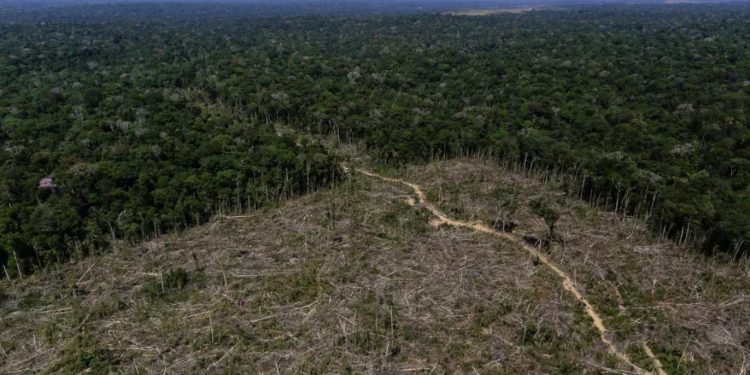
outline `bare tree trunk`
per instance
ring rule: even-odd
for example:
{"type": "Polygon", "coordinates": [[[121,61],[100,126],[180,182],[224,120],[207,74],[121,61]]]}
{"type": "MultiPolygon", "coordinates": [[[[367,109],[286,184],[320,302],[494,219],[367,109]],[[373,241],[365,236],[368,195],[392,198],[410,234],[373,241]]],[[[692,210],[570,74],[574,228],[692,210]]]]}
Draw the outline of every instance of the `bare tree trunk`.
{"type": "Polygon", "coordinates": [[[14,257],[17,268],[19,275],[20,278],[23,278],[23,275],[21,270],[19,258],[18,258],[17,254],[13,248],[11,247],[14,257]]]}
{"type": "Polygon", "coordinates": [[[614,211],[616,215],[618,214],[620,198],[620,193],[619,189],[617,189],[616,194],[616,202],[614,211]]]}
{"type": "Polygon", "coordinates": [[[658,193],[658,191],[655,191],[653,195],[651,204],[647,215],[647,219],[651,217],[652,215],[655,203],[658,193]]]}
{"type": "Polygon", "coordinates": [[[107,221],[108,227],[109,227],[112,238],[112,241],[113,245],[114,245],[116,238],[115,232],[110,222],[111,221],[107,221]]]}
{"type": "Polygon", "coordinates": [[[32,246],[32,247],[34,251],[35,257],[37,261],[37,265],[38,265],[40,271],[42,268],[42,266],[38,252],[35,246],[32,246]]]}

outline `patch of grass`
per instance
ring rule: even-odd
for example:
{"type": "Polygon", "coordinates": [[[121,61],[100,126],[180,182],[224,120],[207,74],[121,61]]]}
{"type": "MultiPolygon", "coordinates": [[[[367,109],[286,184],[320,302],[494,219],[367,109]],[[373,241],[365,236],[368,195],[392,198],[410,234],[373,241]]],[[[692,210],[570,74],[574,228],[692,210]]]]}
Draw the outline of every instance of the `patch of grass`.
{"type": "MultiPolygon", "coordinates": [[[[369,290],[364,297],[354,304],[353,309],[356,315],[359,329],[347,338],[353,345],[356,351],[363,354],[382,349],[389,338],[392,340],[391,356],[396,356],[400,351],[400,347],[395,337],[390,334],[402,336],[401,332],[398,308],[394,303],[391,296],[379,296],[369,290]]],[[[341,337],[340,341],[346,338],[341,337]]]]}
{"type": "Polygon", "coordinates": [[[392,226],[399,228],[401,232],[413,234],[424,234],[430,229],[428,224],[431,217],[430,213],[425,210],[416,209],[404,202],[398,202],[389,206],[387,211],[380,217],[380,221],[383,225],[392,226]]]}
{"type": "Polygon", "coordinates": [[[571,307],[573,313],[575,317],[576,326],[578,327],[578,332],[582,333],[581,340],[582,343],[589,343],[600,340],[598,333],[595,328],[591,324],[591,319],[586,312],[584,307],[581,303],[576,303],[571,307]]]}
{"type": "Polygon", "coordinates": [[[688,373],[690,367],[693,369],[691,371],[697,371],[693,373],[701,373],[701,371],[693,366],[689,366],[685,364],[680,365],[680,361],[682,357],[682,349],[667,343],[666,345],[663,343],[653,343],[650,345],[654,353],[660,360],[665,371],[670,374],[684,374],[688,373]]]}
{"type": "Polygon", "coordinates": [[[62,331],[58,325],[53,321],[48,321],[43,323],[43,324],[38,330],[39,337],[41,337],[47,344],[53,345],[57,342],[61,335],[62,331]]]}
{"type": "Polygon", "coordinates": [[[315,262],[308,262],[300,269],[294,272],[286,274],[282,274],[266,278],[263,283],[261,290],[267,294],[273,304],[284,303],[291,303],[311,300],[316,298],[320,295],[329,292],[331,288],[331,284],[324,280],[320,274],[320,265],[315,262]]]}
{"type": "Polygon", "coordinates": [[[128,308],[128,304],[122,299],[118,297],[115,297],[110,300],[106,300],[100,301],[94,305],[91,311],[91,318],[95,319],[99,319],[107,317],[118,311],[128,308]]]}
{"type": "Polygon", "coordinates": [[[28,310],[40,306],[44,304],[42,297],[38,292],[34,291],[26,294],[21,298],[18,304],[18,308],[21,310],[28,310]]]}
{"type": "MultiPolygon", "coordinates": [[[[634,343],[625,348],[627,353],[630,357],[633,363],[646,369],[654,370],[651,360],[643,349],[642,344],[634,343]]],[[[669,371],[670,375],[675,372],[669,371]]]]}
{"type": "Polygon", "coordinates": [[[526,326],[526,344],[534,348],[534,356],[546,363],[550,367],[555,369],[554,373],[563,374],[580,374],[586,372],[586,368],[578,359],[577,355],[586,349],[586,344],[598,339],[597,335],[585,321],[578,320],[573,328],[572,334],[564,335],[559,334],[557,331],[544,322],[540,322],[532,323],[526,326]],[[538,356],[542,353],[546,353],[552,357],[544,356],[538,356]]]}
{"type": "Polygon", "coordinates": [[[187,299],[190,295],[192,291],[199,289],[205,286],[207,282],[206,276],[201,272],[196,271],[190,272],[179,267],[162,275],[162,277],[148,282],[143,286],[142,292],[149,300],[165,300],[170,302],[187,299]]]}
{"type": "Polygon", "coordinates": [[[446,348],[444,353],[446,357],[446,364],[463,362],[462,359],[467,356],[467,353],[471,350],[471,346],[464,342],[451,342],[446,348]]]}
{"type": "Polygon", "coordinates": [[[500,305],[490,307],[483,305],[477,305],[474,309],[474,318],[471,323],[469,330],[471,334],[477,337],[483,336],[483,329],[493,326],[501,322],[502,317],[511,312],[512,312],[513,306],[506,304],[498,304],[500,305]]]}
{"type": "Polygon", "coordinates": [[[106,374],[120,363],[120,359],[115,352],[103,347],[93,336],[87,333],[79,333],[63,350],[62,359],[50,368],[49,373],[77,373],[106,374]]]}
{"type": "Polygon", "coordinates": [[[570,210],[573,217],[584,222],[591,223],[595,221],[597,217],[597,209],[592,206],[584,204],[575,204],[570,210]]]}
{"type": "Polygon", "coordinates": [[[546,348],[558,338],[557,333],[544,323],[535,322],[526,325],[524,328],[519,330],[518,336],[521,340],[517,340],[523,345],[530,345],[539,348],[546,348]]]}
{"type": "Polygon", "coordinates": [[[2,347],[5,352],[8,353],[14,351],[17,347],[17,342],[13,341],[4,340],[0,340],[0,347],[2,347]]]}

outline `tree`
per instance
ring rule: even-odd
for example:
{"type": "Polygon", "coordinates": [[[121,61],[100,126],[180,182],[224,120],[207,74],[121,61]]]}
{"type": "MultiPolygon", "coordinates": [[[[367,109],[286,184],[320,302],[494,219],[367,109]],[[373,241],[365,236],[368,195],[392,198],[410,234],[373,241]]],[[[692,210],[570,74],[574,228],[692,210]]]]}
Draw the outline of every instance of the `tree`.
{"type": "Polygon", "coordinates": [[[513,188],[509,188],[504,186],[500,186],[495,189],[494,194],[496,201],[496,218],[493,224],[496,229],[500,229],[504,232],[508,231],[512,231],[515,226],[512,222],[512,216],[516,211],[519,208],[520,202],[517,191],[513,188]]]}
{"type": "Polygon", "coordinates": [[[553,241],[555,234],[555,225],[561,215],[556,208],[545,198],[542,197],[534,199],[530,202],[530,207],[533,213],[543,219],[548,228],[548,241],[553,241]]]}

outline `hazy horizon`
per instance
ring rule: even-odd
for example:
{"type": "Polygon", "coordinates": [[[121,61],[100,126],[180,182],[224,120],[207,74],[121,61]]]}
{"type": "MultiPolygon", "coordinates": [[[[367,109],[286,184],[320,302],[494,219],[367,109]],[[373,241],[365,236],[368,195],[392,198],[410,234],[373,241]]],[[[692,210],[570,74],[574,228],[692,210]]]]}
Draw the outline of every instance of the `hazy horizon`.
{"type": "Polygon", "coordinates": [[[527,4],[555,4],[559,3],[586,4],[625,4],[648,3],[747,3],[747,0],[637,0],[508,0],[0,0],[0,4],[28,5],[39,4],[71,5],[88,4],[131,4],[164,3],[207,4],[216,3],[235,4],[264,5],[268,6],[299,3],[321,5],[329,5],[346,3],[362,5],[385,6],[399,4],[423,5],[425,6],[436,5],[485,6],[497,6],[527,4]]]}

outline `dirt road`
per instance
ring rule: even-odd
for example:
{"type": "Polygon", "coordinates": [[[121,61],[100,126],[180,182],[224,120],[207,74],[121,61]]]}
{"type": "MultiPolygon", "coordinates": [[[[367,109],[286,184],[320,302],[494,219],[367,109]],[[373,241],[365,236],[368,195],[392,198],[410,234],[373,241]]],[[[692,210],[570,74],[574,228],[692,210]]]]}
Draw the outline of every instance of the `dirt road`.
{"type": "MultiPolygon", "coordinates": [[[[452,219],[434,205],[428,202],[426,195],[419,185],[399,179],[387,177],[362,169],[355,169],[358,173],[385,181],[407,186],[414,191],[417,199],[409,199],[408,203],[412,205],[419,203],[436,217],[434,225],[448,225],[460,228],[470,229],[504,239],[511,242],[539,260],[539,262],[552,271],[561,279],[563,288],[585,306],[585,310],[599,334],[600,339],[608,348],[609,353],[615,356],[621,361],[627,364],[638,374],[649,374],[653,373],[634,364],[626,353],[618,349],[608,334],[606,326],[601,316],[590,302],[576,286],[571,277],[544,254],[537,249],[529,245],[519,237],[508,233],[498,231],[483,224],[452,219]]],[[[658,375],[666,375],[662,365],[658,358],[654,355],[647,343],[643,341],[642,345],[645,353],[649,356],[658,375]]]]}

